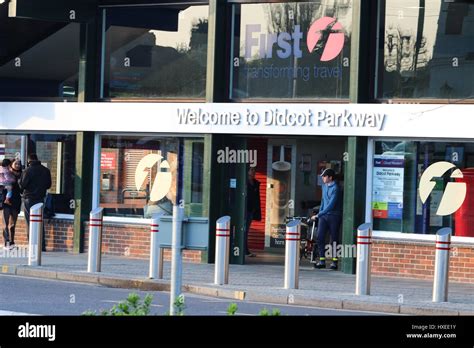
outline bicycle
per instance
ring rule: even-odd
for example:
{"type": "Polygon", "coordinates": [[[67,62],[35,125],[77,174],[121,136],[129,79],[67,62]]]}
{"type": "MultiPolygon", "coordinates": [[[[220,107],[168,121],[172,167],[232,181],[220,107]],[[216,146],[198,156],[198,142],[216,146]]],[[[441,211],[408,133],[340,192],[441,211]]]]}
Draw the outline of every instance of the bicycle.
{"type": "Polygon", "coordinates": [[[300,261],[304,258],[309,260],[312,263],[316,263],[318,259],[318,250],[316,241],[317,237],[317,219],[313,220],[309,217],[301,216],[289,216],[285,218],[286,223],[296,220],[301,221],[300,249],[300,261]]]}

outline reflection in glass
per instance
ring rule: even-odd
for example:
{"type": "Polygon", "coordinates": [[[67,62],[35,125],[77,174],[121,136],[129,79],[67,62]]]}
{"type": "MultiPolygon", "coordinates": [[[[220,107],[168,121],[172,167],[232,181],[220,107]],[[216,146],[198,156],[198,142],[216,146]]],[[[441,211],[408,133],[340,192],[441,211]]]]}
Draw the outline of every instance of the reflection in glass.
{"type": "Polygon", "coordinates": [[[439,0],[387,0],[385,8],[384,44],[379,66],[381,79],[378,93],[380,98],[416,98],[469,99],[474,97],[474,81],[471,77],[474,73],[474,4],[466,2],[451,2],[439,0]]]}
{"type": "Polygon", "coordinates": [[[352,21],[352,12],[351,1],[323,1],[309,2],[257,4],[234,4],[234,42],[232,62],[232,84],[231,98],[348,98],[349,79],[350,40],[352,21]]]}
{"type": "Polygon", "coordinates": [[[79,61],[79,47],[80,23],[60,23],[8,17],[8,2],[0,3],[0,19],[1,23],[0,42],[0,97],[9,100],[13,100],[25,98],[52,98],[73,99],[77,97],[79,61]]]}
{"type": "Polygon", "coordinates": [[[208,6],[202,6],[176,5],[170,6],[111,8],[106,10],[107,25],[106,36],[106,61],[104,97],[115,98],[205,98],[208,19],[208,6]]]}
{"type": "MultiPolygon", "coordinates": [[[[146,136],[102,136],[101,169],[100,179],[101,183],[100,198],[100,205],[105,208],[105,216],[118,216],[150,218],[154,214],[160,213],[171,216],[173,205],[177,205],[178,173],[179,168],[178,153],[180,146],[180,138],[146,136]]],[[[202,197],[203,173],[202,158],[199,154],[200,148],[197,144],[191,153],[184,152],[184,165],[183,172],[179,175],[184,175],[184,203],[187,214],[191,216],[202,216],[202,197]],[[190,208],[190,203],[200,203],[199,207],[190,208]],[[197,200],[192,202],[188,197],[197,200]],[[196,202],[199,198],[201,202],[196,202]]],[[[194,142],[191,138],[184,142],[194,142]]]]}

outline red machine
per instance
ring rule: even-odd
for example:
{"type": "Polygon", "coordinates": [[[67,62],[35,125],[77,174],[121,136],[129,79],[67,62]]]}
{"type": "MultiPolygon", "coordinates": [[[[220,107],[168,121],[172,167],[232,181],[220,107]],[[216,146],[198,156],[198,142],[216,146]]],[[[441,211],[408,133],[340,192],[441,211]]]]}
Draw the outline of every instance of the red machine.
{"type": "Polygon", "coordinates": [[[461,206],[454,214],[455,218],[455,231],[454,235],[457,236],[474,237],[474,168],[467,168],[463,169],[462,168],[463,178],[456,179],[456,182],[462,182],[466,183],[467,189],[466,197],[463,204],[461,206]]]}

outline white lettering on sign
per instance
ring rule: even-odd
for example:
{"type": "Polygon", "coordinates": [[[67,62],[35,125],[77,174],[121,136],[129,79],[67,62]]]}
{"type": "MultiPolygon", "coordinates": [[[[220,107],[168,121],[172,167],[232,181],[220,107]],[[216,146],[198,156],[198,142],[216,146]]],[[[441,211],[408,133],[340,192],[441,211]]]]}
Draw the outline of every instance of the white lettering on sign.
{"type": "Polygon", "coordinates": [[[339,112],[329,112],[323,109],[315,111],[310,109],[303,111],[292,111],[287,108],[276,108],[264,110],[259,112],[247,109],[243,112],[231,111],[205,111],[200,108],[196,111],[190,108],[178,108],[177,112],[178,124],[189,125],[207,125],[230,126],[237,126],[243,124],[249,126],[280,127],[311,127],[334,128],[374,128],[381,131],[384,126],[386,114],[371,112],[352,112],[346,109],[339,112]]]}
{"type": "Polygon", "coordinates": [[[370,113],[356,113],[350,112],[346,110],[342,113],[328,113],[324,110],[318,112],[317,116],[318,126],[324,124],[329,127],[367,127],[376,128],[380,131],[383,127],[386,114],[370,113]]]}
{"type": "Polygon", "coordinates": [[[199,108],[197,112],[193,111],[189,109],[178,109],[178,116],[179,124],[204,125],[239,125],[241,122],[241,114],[237,112],[206,112],[199,108]]]}

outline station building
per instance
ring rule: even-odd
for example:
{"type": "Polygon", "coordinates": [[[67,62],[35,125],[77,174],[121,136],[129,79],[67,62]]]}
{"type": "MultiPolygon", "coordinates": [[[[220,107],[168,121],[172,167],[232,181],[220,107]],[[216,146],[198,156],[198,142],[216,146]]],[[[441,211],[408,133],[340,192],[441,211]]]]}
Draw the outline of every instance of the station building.
{"type": "MultiPolygon", "coordinates": [[[[57,214],[46,222],[47,251],[87,252],[89,210],[99,206],[105,208],[103,249],[106,254],[148,258],[150,216],[162,212],[162,243],[170,243],[172,205],[183,205],[187,217],[185,261],[214,262],[215,220],[224,214],[232,217],[231,262],[243,264],[247,172],[249,165],[256,166],[263,220],[252,224],[249,237],[250,249],[280,256],[284,247],[284,225],[286,216],[306,216],[321,199],[321,182],[318,176],[324,168],[334,168],[343,191],[344,207],[341,237],[344,246],[354,245],[357,226],[365,222],[373,223],[373,274],[431,279],[434,269],[434,236],[441,227],[452,227],[451,280],[474,283],[474,231],[473,227],[474,181],[474,2],[468,1],[378,0],[258,1],[236,0],[187,1],[125,0],[41,0],[41,7],[31,0],[4,0],[0,5],[0,158],[25,158],[34,151],[54,176],[51,193],[57,214]],[[449,163],[428,180],[428,197],[420,198],[420,180],[425,170],[437,162],[449,163]]],[[[340,271],[354,273],[355,259],[343,254],[340,271]]],[[[26,242],[24,219],[19,219],[18,243],[26,242]]]]}

